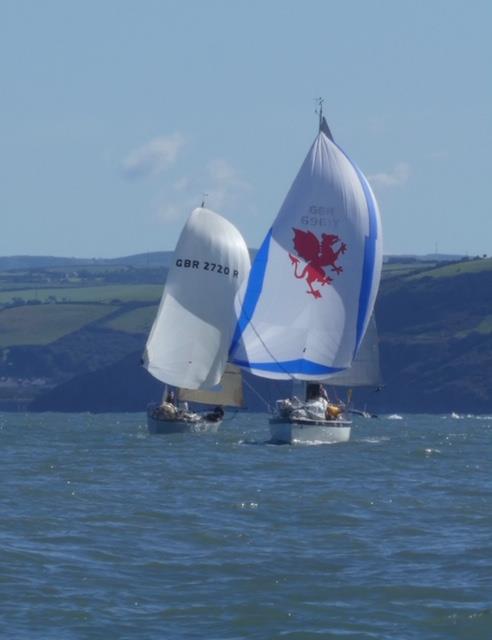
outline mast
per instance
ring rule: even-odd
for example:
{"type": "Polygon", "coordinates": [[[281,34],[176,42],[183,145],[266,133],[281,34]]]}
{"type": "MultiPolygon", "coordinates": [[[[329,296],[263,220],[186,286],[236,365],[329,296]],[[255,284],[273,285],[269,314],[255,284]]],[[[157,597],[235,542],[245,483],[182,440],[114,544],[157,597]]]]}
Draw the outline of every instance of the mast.
{"type": "Polygon", "coordinates": [[[323,110],[323,105],[324,99],[320,97],[316,100],[318,100],[319,112],[319,131],[322,131],[323,117],[323,113],[322,108],[323,110]]]}
{"type": "Polygon", "coordinates": [[[334,140],[329,127],[325,118],[323,115],[323,105],[324,99],[320,97],[316,100],[318,101],[319,110],[315,112],[319,114],[319,132],[323,132],[333,143],[334,140]]]}

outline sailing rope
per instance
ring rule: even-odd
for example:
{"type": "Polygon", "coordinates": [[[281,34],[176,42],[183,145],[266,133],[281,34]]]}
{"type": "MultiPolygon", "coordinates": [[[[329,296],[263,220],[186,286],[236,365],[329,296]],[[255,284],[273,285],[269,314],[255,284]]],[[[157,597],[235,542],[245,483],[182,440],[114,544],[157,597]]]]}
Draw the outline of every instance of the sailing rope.
{"type": "MultiPolygon", "coordinates": [[[[295,381],[296,379],[293,374],[286,370],[280,362],[276,358],[270,350],[256,329],[253,323],[250,315],[245,313],[248,318],[248,323],[251,327],[253,331],[266,351],[277,365],[290,380],[295,381]]],[[[245,312],[244,311],[243,301],[240,300],[241,309],[241,313],[245,312]]],[[[262,400],[270,409],[270,405],[263,399],[262,400]]],[[[253,390],[249,384],[248,387],[253,390]]]]}
{"type": "Polygon", "coordinates": [[[243,382],[248,388],[251,391],[257,396],[266,407],[268,413],[273,413],[272,407],[271,406],[267,401],[253,386],[249,384],[247,380],[243,377],[243,382]]]}

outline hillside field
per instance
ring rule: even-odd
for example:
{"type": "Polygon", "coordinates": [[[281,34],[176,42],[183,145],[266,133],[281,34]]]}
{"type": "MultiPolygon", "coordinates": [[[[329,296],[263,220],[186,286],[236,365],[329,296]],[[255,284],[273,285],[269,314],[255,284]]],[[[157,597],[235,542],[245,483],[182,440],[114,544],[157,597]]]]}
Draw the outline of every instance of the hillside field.
{"type": "Polygon", "coordinates": [[[0,348],[12,346],[39,345],[47,345],[58,339],[106,316],[118,308],[111,305],[91,304],[47,304],[45,305],[26,305],[4,309],[0,313],[0,348]]]}
{"type": "MultiPolygon", "coordinates": [[[[89,265],[85,267],[25,268],[0,272],[0,407],[17,409],[118,411],[143,409],[160,389],[140,367],[140,359],[162,292],[167,270],[162,267],[136,268],[114,263],[110,265],[89,265]]],[[[357,397],[378,412],[458,411],[477,412],[492,411],[492,389],[489,382],[492,376],[492,259],[481,258],[445,264],[436,261],[394,260],[384,265],[382,282],[376,306],[384,387],[381,393],[357,391],[357,397]]],[[[251,377],[250,383],[264,395],[270,393],[268,385],[251,377]]],[[[251,397],[252,407],[264,411],[255,393],[251,397]]]]}

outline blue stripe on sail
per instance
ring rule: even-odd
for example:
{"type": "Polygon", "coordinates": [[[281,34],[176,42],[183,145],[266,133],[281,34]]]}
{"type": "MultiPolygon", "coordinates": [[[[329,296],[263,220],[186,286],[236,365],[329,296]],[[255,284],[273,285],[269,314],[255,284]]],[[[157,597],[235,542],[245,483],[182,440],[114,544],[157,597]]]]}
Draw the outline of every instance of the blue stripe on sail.
{"type": "Polygon", "coordinates": [[[359,347],[363,337],[363,330],[368,318],[369,307],[375,268],[376,253],[378,230],[376,207],[374,198],[368,186],[366,178],[358,167],[336,143],[333,143],[345,157],[354,169],[359,180],[364,194],[368,211],[369,227],[369,234],[365,239],[363,266],[358,311],[356,341],[354,352],[354,358],[359,347]]]}
{"type": "Polygon", "coordinates": [[[368,320],[370,299],[372,291],[374,276],[376,256],[377,238],[377,229],[378,229],[376,208],[373,196],[369,188],[365,177],[360,171],[356,165],[353,165],[357,173],[362,186],[368,208],[369,220],[369,234],[365,240],[364,258],[362,278],[359,300],[359,310],[357,322],[357,335],[356,352],[358,349],[363,336],[363,330],[368,320]]]}
{"type": "Polygon", "coordinates": [[[264,280],[268,259],[272,230],[271,228],[264,240],[256,256],[249,275],[246,291],[239,318],[237,322],[229,351],[229,354],[233,354],[237,347],[244,332],[252,318],[263,287],[264,280]]]}
{"type": "Polygon", "coordinates": [[[243,360],[234,359],[233,361],[236,365],[247,368],[276,373],[282,373],[292,375],[327,375],[343,371],[345,367],[330,367],[311,361],[301,359],[279,362],[260,362],[256,363],[243,360]]]}

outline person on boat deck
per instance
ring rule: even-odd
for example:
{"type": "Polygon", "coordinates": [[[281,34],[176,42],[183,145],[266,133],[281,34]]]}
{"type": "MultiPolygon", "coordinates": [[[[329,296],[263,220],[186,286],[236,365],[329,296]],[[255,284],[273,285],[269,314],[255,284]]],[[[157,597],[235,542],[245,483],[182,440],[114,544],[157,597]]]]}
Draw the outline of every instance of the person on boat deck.
{"type": "Polygon", "coordinates": [[[222,407],[220,406],[216,406],[212,412],[205,415],[205,419],[208,421],[213,422],[217,422],[223,419],[224,415],[224,411],[222,407]]]}
{"type": "Polygon", "coordinates": [[[306,387],[306,401],[313,401],[321,399],[326,400],[326,402],[329,402],[328,394],[327,394],[326,390],[322,384],[316,383],[309,383],[306,387]]]}
{"type": "Polygon", "coordinates": [[[328,397],[326,391],[322,385],[318,383],[309,383],[306,387],[306,405],[309,409],[310,412],[320,418],[324,418],[326,414],[326,411],[329,405],[328,397]]]}
{"type": "Polygon", "coordinates": [[[166,399],[166,403],[168,403],[174,405],[176,404],[174,391],[170,390],[167,394],[166,399]]]}
{"type": "Polygon", "coordinates": [[[322,384],[314,384],[312,383],[307,385],[306,392],[306,403],[309,407],[309,411],[318,417],[328,420],[336,420],[342,411],[341,403],[333,404],[331,403],[325,388],[322,384]]]}

